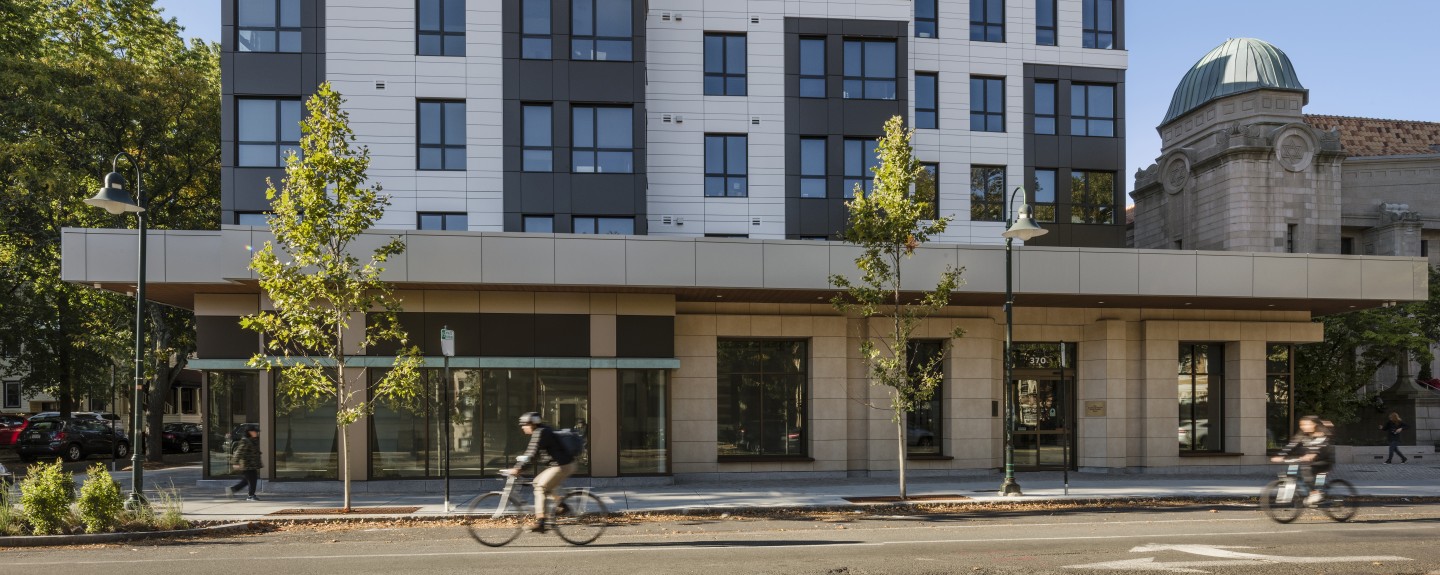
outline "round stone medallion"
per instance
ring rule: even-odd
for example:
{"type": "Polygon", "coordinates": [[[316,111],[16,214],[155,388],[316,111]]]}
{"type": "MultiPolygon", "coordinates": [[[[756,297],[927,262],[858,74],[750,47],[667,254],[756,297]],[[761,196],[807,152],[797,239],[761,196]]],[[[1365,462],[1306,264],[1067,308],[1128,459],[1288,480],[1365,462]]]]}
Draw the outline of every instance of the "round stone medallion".
{"type": "Polygon", "coordinates": [[[1175,194],[1183,190],[1190,177],[1190,168],[1188,159],[1182,154],[1176,154],[1165,163],[1160,177],[1164,188],[1168,193],[1175,194]]]}
{"type": "Polygon", "coordinates": [[[1298,128],[1293,127],[1283,130],[1275,140],[1275,157],[1277,162],[1288,171],[1295,172],[1303,171],[1309,168],[1313,160],[1315,147],[1310,136],[1298,128]]]}

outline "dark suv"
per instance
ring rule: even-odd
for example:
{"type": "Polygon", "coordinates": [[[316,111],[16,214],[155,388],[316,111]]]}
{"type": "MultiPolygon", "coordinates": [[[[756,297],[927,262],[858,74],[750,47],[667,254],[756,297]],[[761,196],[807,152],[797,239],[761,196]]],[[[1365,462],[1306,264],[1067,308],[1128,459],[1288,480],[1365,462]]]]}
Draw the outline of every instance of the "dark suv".
{"type": "Polygon", "coordinates": [[[60,456],[69,461],[80,461],[92,454],[106,454],[123,459],[131,453],[129,441],[115,432],[110,425],[96,419],[75,417],[69,418],[50,417],[31,419],[27,428],[20,434],[16,446],[21,461],[32,462],[42,457],[60,456]]]}

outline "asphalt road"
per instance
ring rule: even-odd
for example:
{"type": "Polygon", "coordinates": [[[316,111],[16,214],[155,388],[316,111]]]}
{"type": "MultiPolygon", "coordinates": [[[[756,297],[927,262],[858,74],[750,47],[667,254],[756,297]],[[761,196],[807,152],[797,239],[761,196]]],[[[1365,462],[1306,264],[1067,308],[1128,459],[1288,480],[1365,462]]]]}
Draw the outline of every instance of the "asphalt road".
{"type": "Polygon", "coordinates": [[[590,547],[570,547],[553,535],[526,534],[506,548],[490,549],[473,542],[463,528],[455,526],[331,531],[282,531],[236,538],[76,548],[0,550],[0,571],[16,573],[197,574],[274,573],[332,575],[423,573],[584,573],[628,575],[643,573],[925,574],[934,573],[1107,573],[1154,572],[1301,574],[1334,573],[1440,573],[1440,505],[1393,505],[1364,508],[1353,522],[1340,524],[1315,515],[1285,526],[1272,523],[1252,509],[1195,507],[1187,509],[907,516],[876,516],[866,512],[790,519],[712,518],[615,526],[590,547]]]}

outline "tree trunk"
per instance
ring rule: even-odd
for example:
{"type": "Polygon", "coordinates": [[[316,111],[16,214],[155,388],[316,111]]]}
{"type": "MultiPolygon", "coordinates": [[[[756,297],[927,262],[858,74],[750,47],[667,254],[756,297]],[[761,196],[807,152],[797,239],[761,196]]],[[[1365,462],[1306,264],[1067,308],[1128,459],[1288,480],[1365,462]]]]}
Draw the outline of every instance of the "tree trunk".
{"type": "Polygon", "coordinates": [[[898,445],[899,494],[899,498],[903,500],[907,499],[906,480],[906,447],[907,443],[906,439],[905,427],[906,423],[903,417],[897,419],[898,445]]]}

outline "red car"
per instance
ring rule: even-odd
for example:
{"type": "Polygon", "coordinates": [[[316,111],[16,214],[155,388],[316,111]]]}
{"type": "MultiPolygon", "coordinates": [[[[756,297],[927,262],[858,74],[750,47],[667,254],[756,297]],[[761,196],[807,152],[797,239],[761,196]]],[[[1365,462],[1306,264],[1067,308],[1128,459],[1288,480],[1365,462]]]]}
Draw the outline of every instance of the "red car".
{"type": "Polygon", "coordinates": [[[23,416],[8,414],[0,414],[0,447],[9,446],[14,446],[19,435],[28,425],[28,419],[23,416]]]}

